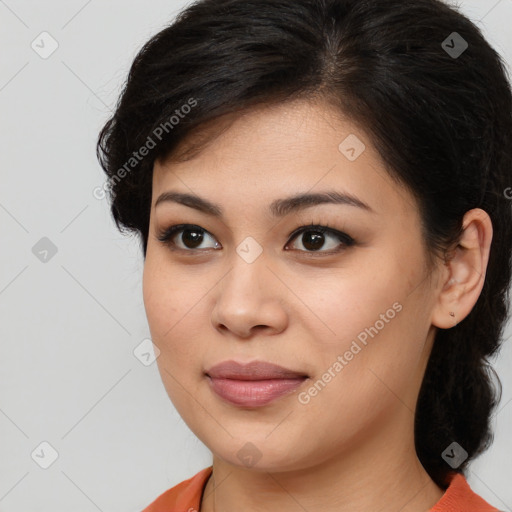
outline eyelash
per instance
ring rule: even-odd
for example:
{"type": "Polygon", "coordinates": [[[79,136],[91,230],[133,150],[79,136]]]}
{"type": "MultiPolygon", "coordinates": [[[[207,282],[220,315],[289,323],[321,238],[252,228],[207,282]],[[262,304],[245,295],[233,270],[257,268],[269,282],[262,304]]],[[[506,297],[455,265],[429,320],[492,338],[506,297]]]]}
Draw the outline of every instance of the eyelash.
{"type": "MultiPolygon", "coordinates": [[[[340,252],[346,248],[353,246],[357,242],[352,237],[345,233],[332,228],[327,224],[318,224],[312,223],[309,225],[302,226],[292,232],[289,236],[289,241],[287,245],[305,232],[312,232],[332,235],[338,238],[343,247],[339,249],[327,251],[308,251],[297,249],[300,252],[310,255],[332,255],[340,252]]],[[[206,233],[214,238],[213,235],[203,228],[193,224],[178,224],[169,227],[163,230],[158,234],[157,239],[174,251],[180,251],[186,253],[196,254],[197,251],[202,252],[206,250],[219,250],[214,248],[202,249],[184,249],[176,246],[172,239],[175,235],[188,228],[192,230],[196,230],[203,234],[206,233]]]]}

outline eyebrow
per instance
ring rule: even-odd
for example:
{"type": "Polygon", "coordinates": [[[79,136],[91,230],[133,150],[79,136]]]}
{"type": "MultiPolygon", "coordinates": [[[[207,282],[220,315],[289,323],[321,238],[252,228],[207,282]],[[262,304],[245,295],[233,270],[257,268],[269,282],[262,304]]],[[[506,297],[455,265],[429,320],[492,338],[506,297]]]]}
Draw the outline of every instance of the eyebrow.
{"type": "MultiPolygon", "coordinates": [[[[270,204],[269,209],[271,213],[274,217],[282,217],[289,214],[309,207],[327,203],[353,206],[367,211],[372,213],[376,213],[369,205],[351,194],[334,191],[328,191],[319,193],[304,193],[295,195],[287,198],[275,200],[270,204]]],[[[172,191],[168,191],[161,194],[155,202],[155,208],[160,204],[166,202],[173,202],[181,204],[215,217],[223,218],[223,211],[221,207],[205,199],[193,194],[183,193],[172,191]]]]}

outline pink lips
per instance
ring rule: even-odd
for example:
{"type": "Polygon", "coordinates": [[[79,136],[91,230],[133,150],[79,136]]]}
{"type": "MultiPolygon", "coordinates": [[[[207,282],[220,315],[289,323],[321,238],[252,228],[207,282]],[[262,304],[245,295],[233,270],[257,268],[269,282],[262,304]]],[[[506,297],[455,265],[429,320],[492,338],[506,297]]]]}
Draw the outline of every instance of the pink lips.
{"type": "Polygon", "coordinates": [[[210,385],[215,393],[225,400],[235,405],[250,407],[257,407],[265,405],[278,398],[293,391],[303,383],[308,377],[304,372],[298,372],[270,363],[259,361],[254,361],[248,364],[241,364],[231,360],[216,365],[205,372],[210,385]]]}

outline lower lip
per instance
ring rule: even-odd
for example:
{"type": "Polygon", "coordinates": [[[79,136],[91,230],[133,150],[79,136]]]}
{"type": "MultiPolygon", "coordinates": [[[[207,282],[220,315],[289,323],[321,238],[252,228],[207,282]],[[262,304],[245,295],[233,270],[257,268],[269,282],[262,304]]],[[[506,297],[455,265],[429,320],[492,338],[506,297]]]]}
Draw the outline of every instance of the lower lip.
{"type": "Polygon", "coordinates": [[[245,380],[238,380],[222,378],[213,378],[207,376],[210,385],[215,393],[225,400],[237,406],[256,407],[263,406],[297,389],[307,378],[279,379],[272,379],[255,381],[245,380]]]}

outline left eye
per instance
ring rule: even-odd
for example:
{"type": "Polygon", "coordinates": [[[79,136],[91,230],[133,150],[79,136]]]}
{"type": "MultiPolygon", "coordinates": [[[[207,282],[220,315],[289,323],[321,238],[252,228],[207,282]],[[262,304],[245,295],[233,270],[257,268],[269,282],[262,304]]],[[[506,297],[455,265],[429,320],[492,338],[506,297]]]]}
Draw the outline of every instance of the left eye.
{"type": "MultiPolygon", "coordinates": [[[[292,234],[290,240],[299,239],[304,249],[298,249],[303,252],[336,252],[342,250],[343,246],[348,247],[354,244],[355,240],[345,233],[320,225],[311,225],[299,228],[292,234]],[[333,241],[326,250],[319,251],[330,238],[333,241]],[[335,248],[342,246],[339,250],[335,248]]],[[[189,252],[201,249],[220,249],[223,247],[206,230],[198,226],[187,224],[182,224],[169,227],[158,235],[158,240],[173,249],[183,250],[189,252]],[[205,239],[205,235],[213,240],[213,244],[208,247],[201,247],[205,239]],[[174,241],[177,237],[178,243],[174,241]],[[180,232],[182,236],[177,236],[180,232]]],[[[290,245],[290,241],[285,247],[285,250],[290,245]]]]}
{"type": "Polygon", "coordinates": [[[323,226],[318,225],[316,226],[309,226],[300,228],[292,234],[292,240],[296,238],[299,240],[307,252],[336,252],[340,250],[339,246],[341,245],[347,247],[354,244],[355,240],[345,233],[323,226]],[[334,240],[326,250],[321,251],[317,250],[322,247],[325,249],[325,241],[329,239],[334,240]]]}

